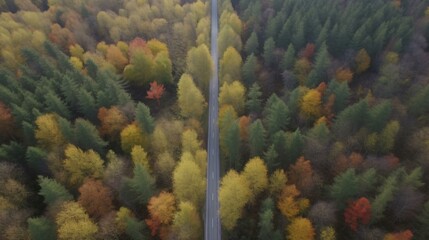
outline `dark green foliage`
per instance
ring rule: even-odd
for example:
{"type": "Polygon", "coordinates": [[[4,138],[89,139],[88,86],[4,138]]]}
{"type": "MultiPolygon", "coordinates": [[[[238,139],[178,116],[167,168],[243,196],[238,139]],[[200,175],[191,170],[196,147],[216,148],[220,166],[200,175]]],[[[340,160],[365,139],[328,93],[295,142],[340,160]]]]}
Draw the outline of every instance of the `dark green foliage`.
{"type": "Polygon", "coordinates": [[[329,82],[329,83],[325,96],[327,98],[334,94],[335,98],[333,109],[334,113],[339,113],[345,108],[346,108],[349,102],[350,95],[351,95],[349,86],[347,82],[344,82],[340,83],[334,80],[333,80],[329,82]]]}
{"type": "Polygon", "coordinates": [[[82,119],[77,119],[75,123],[74,130],[74,135],[75,145],[80,148],[84,150],[87,150],[92,149],[97,152],[99,153],[103,153],[104,152],[104,148],[107,144],[99,135],[98,131],[95,126],[90,123],[89,121],[82,119]]]}
{"type": "Polygon", "coordinates": [[[252,33],[248,39],[245,44],[244,49],[248,55],[253,54],[258,54],[259,43],[258,38],[255,32],[252,32],[252,33]]]}
{"type": "Polygon", "coordinates": [[[2,144],[0,147],[0,160],[3,160],[11,162],[20,163],[24,163],[25,161],[25,147],[21,144],[17,142],[13,141],[7,144],[2,144]]]}
{"type": "Polygon", "coordinates": [[[144,239],[145,237],[143,234],[143,232],[145,228],[146,225],[145,225],[144,221],[137,221],[139,220],[133,217],[129,217],[131,218],[127,218],[126,224],[126,228],[125,230],[127,235],[133,240],[137,240],[144,239]]]}
{"type": "Polygon", "coordinates": [[[280,130],[285,130],[289,123],[289,112],[288,108],[284,102],[274,94],[273,94],[267,102],[264,109],[264,114],[265,116],[264,121],[267,128],[268,136],[269,134],[270,138],[277,132],[280,130]]]}
{"type": "Polygon", "coordinates": [[[260,113],[262,106],[261,107],[262,102],[261,97],[262,95],[261,90],[258,84],[256,83],[254,83],[250,88],[248,92],[247,97],[246,106],[249,112],[254,113],[260,113]]]}
{"type": "Polygon", "coordinates": [[[150,109],[143,103],[141,103],[141,102],[137,104],[136,111],[136,120],[140,128],[141,129],[150,134],[153,132],[155,125],[154,119],[153,118],[150,113],[150,109]]]}
{"type": "Polygon", "coordinates": [[[260,240],[264,240],[268,239],[273,240],[278,240],[282,239],[282,236],[280,231],[274,229],[274,222],[273,224],[274,216],[274,201],[270,198],[268,198],[263,201],[261,210],[259,214],[259,221],[258,225],[259,229],[258,238],[260,240]]]}
{"type": "Polygon", "coordinates": [[[358,130],[362,127],[366,120],[368,112],[368,104],[366,100],[367,99],[363,99],[358,102],[354,104],[349,106],[345,109],[336,117],[335,122],[333,126],[334,133],[338,136],[343,138],[349,136],[358,130]]]}
{"type": "Polygon", "coordinates": [[[229,160],[229,164],[228,168],[241,169],[242,165],[240,161],[240,149],[241,151],[240,142],[241,144],[240,137],[240,131],[239,126],[237,121],[235,121],[231,124],[230,124],[227,132],[225,142],[227,147],[226,152],[227,150],[227,156],[229,160]]]}
{"type": "Polygon", "coordinates": [[[55,240],[57,239],[56,234],[56,228],[55,223],[45,217],[41,217],[33,218],[29,218],[27,221],[28,225],[28,229],[30,237],[33,240],[55,240]]]}
{"type": "Polygon", "coordinates": [[[58,97],[55,93],[51,92],[49,92],[43,97],[45,97],[45,101],[44,101],[46,108],[46,112],[54,112],[58,114],[58,115],[67,119],[69,119],[71,118],[71,114],[65,103],[63,102],[61,98],[58,97]]]}
{"type": "Polygon", "coordinates": [[[80,89],[77,94],[77,98],[79,99],[78,103],[78,107],[79,111],[85,118],[94,123],[97,119],[97,113],[98,111],[96,103],[94,98],[89,92],[84,89],[80,89]]]}
{"type": "Polygon", "coordinates": [[[419,89],[415,95],[413,95],[408,103],[408,111],[412,114],[417,117],[420,117],[424,114],[428,112],[429,108],[429,85],[419,89]]]}
{"type": "Polygon", "coordinates": [[[249,127],[249,144],[250,152],[251,156],[262,156],[265,144],[266,132],[263,125],[261,120],[257,119],[259,120],[254,121],[249,127]]]}
{"type": "Polygon", "coordinates": [[[265,161],[268,168],[269,172],[272,172],[280,165],[278,161],[278,156],[279,156],[276,150],[274,145],[271,145],[266,152],[264,152],[263,158],[265,161]]]}
{"type": "Polygon", "coordinates": [[[353,168],[348,170],[340,175],[336,177],[335,177],[333,185],[330,188],[330,196],[338,202],[339,204],[342,203],[344,208],[344,206],[345,202],[349,199],[356,197],[356,194],[358,190],[358,184],[357,186],[358,180],[355,171],[353,168]]]}
{"type": "Polygon", "coordinates": [[[368,113],[368,117],[366,120],[366,125],[369,130],[375,132],[379,132],[384,128],[391,116],[392,110],[392,105],[390,101],[385,101],[371,108],[368,113]]]}
{"type": "Polygon", "coordinates": [[[146,205],[148,201],[154,192],[155,182],[154,178],[150,175],[149,171],[141,164],[137,163],[133,170],[133,178],[125,178],[123,184],[121,191],[122,192],[121,196],[127,203],[131,204],[135,204],[146,205]]]}
{"type": "Polygon", "coordinates": [[[57,202],[68,201],[73,200],[73,196],[68,192],[66,188],[56,181],[55,180],[39,176],[38,182],[41,188],[38,194],[44,197],[44,203],[48,205],[51,205],[57,202]]]}
{"type": "Polygon", "coordinates": [[[265,65],[265,66],[270,67],[272,67],[275,61],[274,56],[275,44],[275,40],[274,42],[273,38],[270,38],[265,41],[263,49],[263,57],[265,65]]]}
{"type": "Polygon", "coordinates": [[[288,166],[296,161],[302,154],[304,143],[304,139],[299,129],[298,128],[295,132],[291,133],[289,132],[285,134],[286,144],[286,161],[284,161],[284,167],[288,167],[288,166]]]}
{"type": "Polygon", "coordinates": [[[254,54],[250,54],[246,59],[242,67],[242,74],[244,82],[247,86],[251,86],[255,82],[257,78],[256,73],[257,59],[254,54]]]}
{"type": "Polygon", "coordinates": [[[283,71],[292,69],[293,65],[295,61],[296,50],[295,49],[292,44],[290,44],[287,49],[287,50],[284,54],[283,59],[282,59],[280,64],[281,68],[283,71]]]}
{"type": "Polygon", "coordinates": [[[429,238],[429,227],[428,229],[429,223],[429,201],[427,201],[424,205],[424,207],[417,219],[418,219],[418,223],[415,227],[416,230],[415,231],[416,235],[415,236],[417,240],[425,240],[429,238]]]}
{"type": "Polygon", "coordinates": [[[309,74],[308,80],[306,85],[311,88],[317,87],[320,83],[327,80],[327,76],[326,71],[330,64],[330,60],[328,50],[326,44],[322,44],[322,45],[318,51],[316,57],[313,69],[309,74]]]}
{"type": "Polygon", "coordinates": [[[46,152],[39,148],[35,147],[28,147],[26,153],[26,158],[28,166],[38,173],[41,173],[46,172],[47,167],[48,167],[46,162],[47,154],[46,152]]]}

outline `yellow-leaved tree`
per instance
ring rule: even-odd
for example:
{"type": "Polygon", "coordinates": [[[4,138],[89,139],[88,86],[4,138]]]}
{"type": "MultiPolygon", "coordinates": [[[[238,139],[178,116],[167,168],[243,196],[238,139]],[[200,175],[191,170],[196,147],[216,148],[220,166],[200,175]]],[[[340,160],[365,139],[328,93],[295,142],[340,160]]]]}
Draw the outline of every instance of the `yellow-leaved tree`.
{"type": "Polygon", "coordinates": [[[187,74],[183,74],[180,79],[178,83],[178,88],[177,92],[178,96],[178,104],[180,108],[181,113],[182,117],[199,119],[202,115],[207,105],[204,97],[201,92],[196,86],[191,75],[187,74]]]}
{"type": "Polygon", "coordinates": [[[61,207],[60,211],[56,217],[57,230],[58,240],[75,240],[80,239],[91,240],[96,239],[95,236],[98,230],[98,228],[96,224],[92,222],[88,215],[85,211],[78,203],[74,202],[65,202],[61,207]]]}
{"type": "Polygon", "coordinates": [[[255,200],[258,195],[266,189],[267,189],[268,185],[268,175],[267,177],[268,172],[267,168],[263,160],[259,157],[254,157],[247,162],[242,173],[242,176],[246,178],[246,179],[249,184],[251,196],[251,201],[255,200]]]}
{"type": "Polygon", "coordinates": [[[37,127],[35,131],[35,137],[39,145],[49,150],[62,145],[65,144],[65,139],[60,130],[57,119],[57,115],[53,114],[45,114],[38,117],[35,122],[37,127]]]}
{"type": "Polygon", "coordinates": [[[173,228],[175,234],[179,240],[198,240],[202,238],[202,224],[197,210],[195,206],[191,203],[186,201],[179,204],[179,211],[177,211],[174,217],[173,228]]]}
{"type": "Polygon", "coordinates": [[[320,117],[322,108],[321,106],[322,102],[322,96],[321,92],[316,89],[310,89],[303,97],[300,106],[302,115],[307,118],[316,118],[320,117]]]}
{"type": "Polygon", "coordinates": [[[132,123],[134,124],[130,124],[123,129],[120,134],[121,140],[121,146],[123,151],[129,153],[130,153],[132,149],[135,145],[139,145],[143,147],[147,147],[147,142],[148,142],[147,138],[143,135],[141,129],[136,125],[138,124],[132,123]]]}
{"type": "Polygon", "coordinates": [[[220,87],[219,100],[219,104],[220,106],[225,105],[230,105],[234,107],[235,111],[239,114],[243,113],[245,105],[245,87],[238,81],[233,81],[232,83],[224,82],[221,88],[220,87]]]}
{"type": "Polygon", "coordinates": [[[288,225],[287,230],[287,239],[290,240],[313,240],[315,235],[315,232],[313,227],[310,221],[306,218],[299,217],[294,219],[293,219],[290,225],[288,225]]]}
{"type": "Polygon", "coordinates": [[[219,191],[220,215],[222,225],[228,230],[232,230],[236,226],[237,220],[241,217],[243,208],[250,199],[251,195],[251,191],[249,187],[249,184],[244,176],[239,175],[235,170],[231,170],[221,179],[221,185],[219,191]]]}
{"type": "Polygon", "coordinates": [[[98,153],[94,152],[93,150],[83,151],[79,148],[71,144],[69,144],[66,148],[64,153],[66,158],[64,161],[64,168],[66,171],[68,178],[68,182],[73,186],[80,186],[84,182],[85,178],[101,178],[103,173],[103,162],[98,153]]]}
{"type": "Polygon", "coordinates": [[[173,173],[173,190],[178,200],[183,201],[187,201],[191,202],[194,206],[201,207],[203,203],[205,192],[205,188],[206,184],[204,176],[199,167],[192,159],[185,158],[180,161],[175,169],[173,173]]]}

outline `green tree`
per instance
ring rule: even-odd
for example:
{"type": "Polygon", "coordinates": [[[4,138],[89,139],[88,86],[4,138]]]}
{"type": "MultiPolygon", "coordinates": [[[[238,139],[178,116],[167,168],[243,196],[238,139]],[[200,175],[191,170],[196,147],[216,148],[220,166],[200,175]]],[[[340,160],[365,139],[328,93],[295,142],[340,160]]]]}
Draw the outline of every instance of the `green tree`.
{"type": "Polygon", "coordinates": [[[428,239],[429,235],[429,230],[427,227],[429,224],[429,201],[425,203],[423,209],[417,218],[418,222],[416,228],[416,236],[415,236],[417,240],[421,240],[428,239]]]}
{"type": "Polygon", "coordinates": [[[296,51],[292,44],[289,44],[289,45],[282,59],[280,64],[281,68],[283,71],[287,70],[291,70],[295,62],[296,56],[296,51]]]}
{"type": "Polygon", "coordinates": [[[104,152],[104,148],[107,144],[99,135],[99,133],[95,126],[88,121],[80,118],[75,121],[74,132],[75,145],[84,150],[88,150],[92,149],[98,153],[102,153],[104,152]]]}
{"type": "Polygon", "coordinates": [[[150,198],[153,194],[155,189],[155,179],[151,176],[149,172],[142,164],[139,163],[134,166],[133,171],[133,178],[125,178],[123,183],[122,190],[124,194],[125,200],[131,203],[137,203],[142,205],[146,205],[150,198]]]}
{"type": "Polygon", "coordinates": [[[265,41],[263,49],[263,57],[265,65],[265,66],[269,67],[273,67],[273,65],[275,62],[274,54],[275,46],[275,42],[273,38],[269,38],[265,41]]]}
{"type": "Polygon", "coordinates": [[[398,187],[399,182],[398,179],[398,172],[394,172],[384,181],[383,185],[379,187],[377,196],[375,198],[372,202],[371,205],[371,219],[374,223],[381,219],[384,215],[385,214],[383,214],[386,208],[388,203],[392,200],[396,191],[398,187]]]}
{"type": "Polygon", "coordinates": [[[358,192],[358,177],[356,176],[355,169],[351,168],[336,177],[335,176],[334,182],[330,187],[330,196],[337,201],[338,205],[344,207],[345,207],[346,201],[349,199],[353,199],[351,198],[356,197],[356,193],[358,192]]]}
{"type": "Polygon", "coordinates": [[[379,132],[385,127],[387,123],[390,118],[392,111],[392,106],[391,102],[386,100],[377,105],[373,107],[369,110],[367,119],[366,124],[369,130],[375,132],[379,132]]]}
{"type": "Polygon", "coordinates": [[[245,44],[244,49],[247,55],[254,54],[258,54],[259,50],[259,41],[256,33],[253,31],[250,36],[247,40],[245,44]]]}
{"type": "Polygon", "coordinates": [[[44,200],[44,203],[48,205],[52,205],[57,202],[68,201],[72,200],[73,196],[69,193],[65,187],[56,181],[55,180],[43,177],[39,177],[38,181],[40,188],[39,195],[43,196],[44,200]]]}
{"type": "Polygon", "coordinates": [[[155,127],[155,122],[153,118],[150,113],[150,109],[143,103],[139,102],[136,107],[136,111],[135,116],[137,122],[140,129],[145,131],[145,133],[152,134],[155,127]]]}
{"type": "Polygon", "coordinates": [[[252,54],[248,56],[245,61],[242,68],[242,74],[244,82],[247,86],[249,86],[253,84],[257,79],[256,71],[258,62],[256,56],[253,54],[252,54]]]}
{"type": "Polygon", "coordinates": [[[56,233],[55,223],[45,217],[38,217],[36,218],[29,218],[27,221],[29,234],[31,239],[36,240],[57,240],[56,233]]]}
{"type": "Polygon", "coordinates": [[[280,130],[283,130],[288,126],[290,117],[289,116],[289,112],[288,108],[284,102],[279,98],[275,95],[272,95],[273,99],[271,103],[267,103],[265,107],[264,111],[266,114],[264,119],[266,123],[268,134],[271,138],[274,134],[280,130]]]}
{"type": "Polygon", "coordinates": [[[262,102],[261,98],[262,94],[261,90],[258,84],[257,83],[253,83],[249,90],[247,94],[247,97],[246,106],[249,112],[254,113],[260,113],[260,112],[262,108],[262,102]]]}
{"type": "Polygon", "coordinates": [[[231,168],[240,169],[242,165],[240,161],[241,146],[239,145],[241,144],[240,137],[240,129],[237,121],[233,121],[229,126],[226,135],[224,139],[222,139],[225,144],[224,145],[226,146],[225,153],[229,161],[229,165],[227,169],[231,168]]]}
{"type": "Polygon", "coordinates": [[[249,155],[254,156],[262,156],[263,152],[265,148],[265,144],[266,132],[263,125],[261,120],[259,119],[255,121],[249,126],[249,146],[251,154],[249,155]]]}
{"type": "Polygon", "coordinates": [[[274,229],[274,222],[273,224],[274,216],[273,212],[274,210],[274,203],[272,199],[268,198],[263,201],[261,210],[259,213],[259,221],[258,225],[259,229],[258,238],[260,240],[270,239],[274,240],[278,240],[282,239],[281,232],[277,230],[274,229]]]}
{"type": "Polygon", "coordinates": [[[326,44],[323,44],[319,50],[316,56],[315,62],[313,70],[309,73],[308,81],[306,85],[311,88],[317,87],[320,83],[327,80],[326,77],[327,79],[326,69],[329,67],[330,63],[329,53],[326,44]]]}

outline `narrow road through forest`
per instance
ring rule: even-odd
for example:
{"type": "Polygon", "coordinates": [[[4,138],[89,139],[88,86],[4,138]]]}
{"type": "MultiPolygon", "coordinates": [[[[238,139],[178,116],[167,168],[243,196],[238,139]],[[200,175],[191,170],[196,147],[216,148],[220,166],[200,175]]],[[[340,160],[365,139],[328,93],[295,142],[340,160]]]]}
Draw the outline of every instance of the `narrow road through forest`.
{"type": "Polygon", "coordinates": [[[208,142],[207,149],[208,153],[207,176],[206,201],[205,218],[205,240],[221,240],[221,231],[219,213],[219,203],[218,199],[219,179],[219,131],[217,123],[218,121],[218,94],[219,90],[218,69],[218,48],[217,44],[218,28],[218,5],[217,0],[211,0],[211,54],[214,65],[214,71],[210,82],[208,128],[208,142]]]}

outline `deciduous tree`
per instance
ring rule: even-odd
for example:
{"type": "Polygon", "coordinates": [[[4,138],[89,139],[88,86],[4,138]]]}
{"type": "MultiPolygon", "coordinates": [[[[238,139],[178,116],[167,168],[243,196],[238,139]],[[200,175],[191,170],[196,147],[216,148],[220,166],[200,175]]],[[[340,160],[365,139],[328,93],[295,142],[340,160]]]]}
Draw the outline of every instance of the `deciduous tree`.
{"type": "Polygon", "coordinates": [[[306,218],[299,217],[294,219],[293,219],[291,223],[287,228],[288,236],[287,234],[287,239],[290,240],[313,240],[315,235],[315,232],[313,227],[310,221],[306,218]]]}
{"type": "Polygon", "coordinates": [[[267,177],[268,172],[267,168],[263,160],[259,157],[254,157],[247,162],[242,173],[242,176],[246,178],[250,188],[251,196],[251,201],[255,199],[262,192],[268,187],[268,175],[267,177]]]}
{"type": "Polygon", "coordinates": [[[146,98],[150,99],[154,99],[157,100],[158,106],[160,103],[159,99],[163,96],[165,89],[163,84],[158,84],[157,81],[155,81],[150,83],[150,88],[147,92],[147,94],[146,98]]]}
{"type": "Polygon", "coordinates": [[[200,119],[207,105],[203,95],[199,89],[195,85],[191,75],[183,74],[180,79],[178,83],[178,103],[181,111],[181,115],[184,117],[191,118],[200,119]]]}
{"type": "Polygon", "coordinates": [[[199,167],[196,163],[189,159],[182,159],[178,164],[175,169],[173,173],[173,190],[176,196],[179,201],[187,201],[191,203],[195,206],[201,206],[203,202],[205,192],[205,188],[206,184],[204,176],[199,167]]]}
{"type": "Polygon", "coordinates": [[[192,203],[184,201],[179,204],[179,211],[177,211],[174,217],[173,226],[174,231],[179,240],[196,240],[201,239],[202,231],[202,224],[196,208],[192,203]]]}
{"type": "Polygon", "coordinates": [[[81,185],[86,178],[94,178],[96,179],[101,177],[104,169],[102,160],[98,154],[92,150],[89,150],[85,152],[77,147],[71,144],[66,147],[64,154],[65,154],[64,167],[68,175],[68,179],[69,183],[73,186],[77,186],[81,185]]]}
{"type": "Polygon", "coordinates": [[[240,176],[236,171],[231,170],[222,178],[219,192],[220,214],[221,222],[224,227],[228,230],[232,230],[236,226],[237,220],[241,217],[243,209],[246,204],[250,199],[251,193],[247,180],[244,176],[240,176]]]}
{"type": "Polygon", "coordinates": [[[61,207],[60,211],[56,217],[56,223],[58,227],[57,232],[58,239],[62,240],[85,239],[95,239],[95,235],[98,230],[97,224],[93,223],[85,211],[78,203],[74,202],[65,202],[61,207]]]}
{"type": "Polygon", "coordinates": [[[79,195],[78,202],[79,204],[86,209],[86,210],[91,217],[99,218],[105,215],[110,212],[113,208],[112,198],[113,198],[111,191],[98,180],[90,180],[92,179],[86,181],[79,189],[80,197],[79,195]]]}

